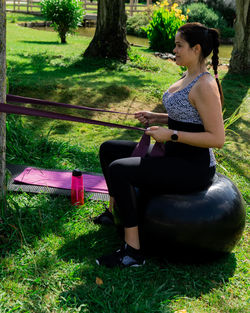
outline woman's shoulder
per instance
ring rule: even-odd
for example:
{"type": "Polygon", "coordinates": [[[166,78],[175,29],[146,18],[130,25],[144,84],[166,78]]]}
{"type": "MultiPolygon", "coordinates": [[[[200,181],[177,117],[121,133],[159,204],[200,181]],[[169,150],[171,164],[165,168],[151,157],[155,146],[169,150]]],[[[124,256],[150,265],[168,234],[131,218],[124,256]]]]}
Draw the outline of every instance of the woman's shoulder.
{"type": "Polygon", "coordinates": [[[196,85],[197,85],[201,84],[200,85],[208,84],[208,85],[212,83],[216,83],[215,79],[212,75],[212,74],[208,72],[204,72],[199,78],[196,85]]]}
{"type": "Polygon", "coordinates": [[[202,93],[206,93],[206,94],[210,92],[215,89],[216,90],[218,89],[217,86],[216,80],[214,78],[208,71],[207,73],[203,75],[199,78],[197,82],[194,86],[193,91],[195,92],[202,93]]]}
{"type": "Polygon", "coordinates": [[[216,81],[210,73],[209,74],[201,76],[199,80],[197,82],[192,89],[190,93],[190,99],[192,103],[195,103],[196,107],[198,103],[203,104],[209,102],[213,103],[218,102],[214,100],[221,98],[220,97],[219,92],[216,81]]]}

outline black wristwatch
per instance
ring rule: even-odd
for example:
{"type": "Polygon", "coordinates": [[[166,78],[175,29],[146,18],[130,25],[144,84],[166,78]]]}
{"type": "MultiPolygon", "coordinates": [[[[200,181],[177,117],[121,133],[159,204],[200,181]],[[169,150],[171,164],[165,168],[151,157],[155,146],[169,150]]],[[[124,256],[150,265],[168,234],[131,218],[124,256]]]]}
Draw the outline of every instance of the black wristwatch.
{"type": "Polygon", "coordinates": [[[176,130],[174,130],[172,135],[171,136],[171,140],[174,141],[178,141],[178,131],[176,130]]]}

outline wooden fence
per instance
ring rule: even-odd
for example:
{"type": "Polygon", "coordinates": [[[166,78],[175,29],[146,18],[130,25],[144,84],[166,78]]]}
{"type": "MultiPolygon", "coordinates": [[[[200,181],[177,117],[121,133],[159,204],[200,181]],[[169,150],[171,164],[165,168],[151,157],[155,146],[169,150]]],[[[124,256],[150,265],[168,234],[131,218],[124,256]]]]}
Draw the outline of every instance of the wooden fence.
{"type": "MultiPolygon", "coordinates": [[[[40,0],[6,0],[6,11],[9,12],[18,12],[23,13],[36,14],[40,15],[41,14],[40,7],[40,0]]],[[[133,14],[143,12],[152,4],[152,0],[146,0],[145,4],[138,4],[138,0],[130,0],[130,3],[125,5],[127,14],[130,16],[133,16],[133,14]]],[[[87,14],[97,14],[97,2],[91,2],[87,0],[80,0],[87,14]]]]}

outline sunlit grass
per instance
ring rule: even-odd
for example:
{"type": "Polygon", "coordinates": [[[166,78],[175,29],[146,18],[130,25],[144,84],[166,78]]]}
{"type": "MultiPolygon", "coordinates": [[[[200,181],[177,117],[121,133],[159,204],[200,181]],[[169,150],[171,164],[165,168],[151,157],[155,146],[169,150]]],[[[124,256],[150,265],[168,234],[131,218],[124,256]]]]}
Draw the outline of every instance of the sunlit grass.
{"type": "MultiPolygon", "coordinates": [[[[116,248],[120,241],[115,230],[98,226],[92,223],[92,217],[102,212],[104,203],[86,199],[85,205],[81,207],[72,207],[68,198],[20,193],[7,193],[8,214],[2,214],[3,223],[0,223],[0,245],[1,249],[0,270],[0,312],[41,313],[49,312],[134,313],[172,313],[184,309],[189,313],[242,313],[248,310],[247,280],[248,266],[248,244],[247,229],[240,242],[229,256],[214,263],[199,265],[182,265],[156,259],[148,259],[145,267],[139,269],[109,270],[95,265],[95,258],[102,254],[116,248]],[[96,284],[96,277],[103,279],[104,285],[96,284]]],[[[10,93],[82,105],[133,112],[139,109],[163,111],[161,100],[162,92],[168,88],[180,75],[175,64],[154,57],[150,50],[138,48],[133,48],[134,59],[126,64],[109,61],[85,59],[81,55],[91,39],[82,37],[70,37],[67,45],[61,45],[56,34],[24,28],[9,22],[7,30],[7,58],[10,93]]],[[[87,171],[101,172],[98,156],[99,145],[106,139],[126,139],[139,140],[140,132],[60,121],[54,121],[41,118],[29,118],[9,116],[7,126],[7,161],[16,164],[20,163],[50,168],[73,169],[77,167],[87,171]]],[[[218,170],[228,176],[239,188],[246,202],[249,201],[249,185],[248,134],[249,118],[244,115],[230,127],[234,132],[227,133],[227,143],[223,149],[217,152],[218,170]]],[[[225,95],[225,119],[232,115],[236,108],[241,105],[240,114],[249,111],[249,76],[229,75],[225,69],[220,75],[225,95]]],[[[105,114],[87,114],[79,111],[74,113],[85,117],[131,125],[139,125],[135,120],[128,117],[105,114]]],[[[27,16],[17,15],[18,20],[27,16]]],[[[72,114],[68,109],[65,113],[72,114]]]]}

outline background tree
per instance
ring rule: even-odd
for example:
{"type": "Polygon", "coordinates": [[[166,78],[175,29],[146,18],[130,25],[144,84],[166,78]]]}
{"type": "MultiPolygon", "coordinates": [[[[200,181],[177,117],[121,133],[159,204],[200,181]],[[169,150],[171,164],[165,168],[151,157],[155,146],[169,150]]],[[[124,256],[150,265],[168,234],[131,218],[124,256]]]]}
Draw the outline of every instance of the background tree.
{"type": "Polygon", "coordinates": [[[41,3],[41,11],[47,20],[52,22],[53,29],[58,33],[62,43],[66,43],[66,36],[73,33],[82,22],[84,13],[81,3],[76,0],[43,0],[41,3]]]}
{"type": "Polygon", "coordinates": [[[249,4],[250,0],[236,0],[236,14],[235,31],[234,46],[230,62],[230,72],[246,73],[250,73],[250,52],[249,54],[250,48],[250,19],[249,4]]]}
{"type": "MultiPolygon", "coordinates": [[[[6,20],[5,5],[5,1],[0,1],[0,102],[3,103],[6,101],[6,20]]],[[[0,112],[0,201],[5,195],[5,160],[6,140],[6,114],[0,112]]]]}
{"type": "Polygon", "coordinates": [[[128,43],[126,37],[126,23],[125,0],[99,0],[98,2],[97,25],[95,34],[90,44],[86,50],[83,56],[110,58],[117,59],[121,61],[126,62],[127,58],[127,53],[128,43]]]}

